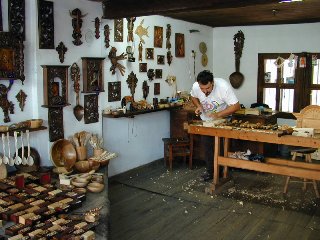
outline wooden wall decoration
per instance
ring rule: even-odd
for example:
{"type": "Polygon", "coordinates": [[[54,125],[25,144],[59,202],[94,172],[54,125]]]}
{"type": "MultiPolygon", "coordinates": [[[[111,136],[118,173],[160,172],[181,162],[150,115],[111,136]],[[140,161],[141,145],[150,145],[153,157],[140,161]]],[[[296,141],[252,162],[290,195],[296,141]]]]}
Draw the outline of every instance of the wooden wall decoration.
{"type": "Polygon", "coordinates": [[[161,64],[161,65],[165,64],[165,56],[163,55],[157,55],[157,64],[161,64]]]}
{"type": "Polygon", "coordinates": [[[98,39],[100,38],[100,32],[99,27],[100,29],[100,20],[97,16],[95,19],[95,38],[98,39]]]}
{"type": "Polygon", "coordinates": [[[162,69],[156,69],[155,72],[155,78],[159,78],[157,79],[162,78],[162,69]]]}
{"type": "Polygon", "coordinates": [[[163,27],[155,26],[154,27],[154,47],[161,48],[162,48],[163,40],[163,27]]]}
{"type": "Polygon", "coordinates": [[[139,61],[142,61],[142,56],[143,46],[141,40],[138,46],[139,58],[138,56],[139,61]]]}
{"type": "Polygon", "coordinates": [[[149,37],[148,34],[148,30],[149,26],[146,28],[145,28],[141,25],[144,23],[144,19],[142,19],[140,23],[137,27],[135,31],[135,35],[136,34],[138,35],[140,39],[140,43],[143,44],[145,44],[145,42],[143,38],[145,36],[149,37]]]}
{"type": "Polygon", "coordinates": [[[133,70],[128,76],[127,80],[126,81],[130,90],[131,95],[134,100],[134,98],[135,91],[137,84],[138,80],[136,76],[137,75],[133,73],[133,70]]]}
{"type": "Polygon", "coordinates": [[[114,42],[123,42],[123,19],[115,19],[114,22],[114,42]]]}
{"type": "Polygon", "coordinates": [[[43,85],[44,107],[63,107],[67,105],[69,105],[68,100],[68,70],[69,66],[43,65],[42,64],[43,72],[43,81],[44,81],[43,85]]]}
{"type": "Polygon", "coordinates": [[[155,75],[154,69],[148,69],[147,74],[149,81],[152,81],[154,79],[155,75]]]}
{"type": "Polygon", "coordinates": [[[102,58],[94,57],[96,58],[86,57],[82,57],[83,85],[83,91],[84,93],[103,92],[104,90],[104,76],[103,72],[104,61],[102,61],[106,58],[102,58]]]}
{"type": "Polygon", "coordinates": [[[160,95],[160,83],[154,83],[154,95],[160,95]]]}
{"type": "Polygon", "coordinates": [[[120,101],[121,99],[121,81],[118,81],[114,82],[108,82],[108,102],[120,101]]]}
{"type": "Polygon", "coordinates": [[[61,107],[57,107],[53,108],[49,108],[48,113],[48,117],[49,135],[49,141],[52,142],[56,141],[57,140],[62,139],[64,138],[63,119],[63,108],[61,107]]]}
{"type": "Polygon", "coordinates": [[[63,42],[60,42],[58,46],[56,47],[56,51],[57,51],[59,55],[59,59],[62,64],[64,62],[64,58],[65,54],[67,51],[68,50],[65,46],[63,42]]]}
{"type": "Polygon", "coordinates": [[[104,40],[106,49],[107,47],[108,49],[110,45],[109,41],[110,43],[110,29],[108,24],[107,23],[104,27],[104,35],[105,39],[104,40]]]}
{"type": "Polygon", "coordinates": [[[139,72],[147,72],[147,63],[139,63],[139,72]]]}
{"type": "Polygon", "coordinates": [[[147,80],[143,81],[142,89],[143,91],[143,97],[146,101],[146,99],[149,94],[149,87],[147,81],[145,81],[147,80]]]}
{"type": "Polygon", "coordinates": [[[175,36],[175,56],[178,57],[185,57],[185,45],[184,34],[180,33],[176,33],[175,36]]]}
{"type": "Polygon", "coordinates": [[[19,79],[23,82],[25,80],[24,71],[24,54],[23,50],[24,48],[22,39],[17,38],[10,32],[0,32],[0,79],[14,80],[19,79]]]}
{"type": "Polygon", "coordinates": [[[9,122],[11,121],[9,116],[9,112],[10,114],[14,114],[14,104],[10,101],[8,99],[8,93],[10,90],[13,84],[13,80],[12,82],[11,80],[8,87],[4,86],[6,85],[0,84],[0,107],[2,108],[4,115],[4,123],[9,122]]]}
{"type": "Polygon", "coordinates": [[[9,20],[9,30],[15,37],[20,39],[25,40],[25,0],[9,0],[8,4],[9,20]]]}
{"type": "Polygon", "coordinates": [[[87,124],[94,123],[99,121],[98,96],[97,94],[90,94],[84,96],[84,123],[87,124]]]}
{"type": "Polygon", "coordinates": [[[154,48],[147,48],[145,49],[146,55],[146,59],[149,60],[153,60],[154,58],[154,48]]]}
{"type": "Polygon", "coordinates": [[[71,41],[75,44],[74,45],[78,46],[82,44],[83,43],[81,40],[82,35],[81,32],[82,22],[83,22],[82,18],[86,16],[87,14],[82,15],[81,10],[77,8],[71,11],[73,12],[68,11],[70,12],[69,13],[72,18],[72,25],[74,30],[73,31],[72,37],[74,38],[74,41],[71,41]]]}
{"type": "Polygon", "coordinates": [[[54,43],[54,11],[53,2],[50,1],[38,0],[38,20],[39,40],[39,49],[54,49],[55,44],[54,43]]]}
{"type": "Polygon", "coordinates": [[[127,42],[132,42],[134,41],[133,32],[134,27],[134,23],[136,19],[136,17],[128,17],[130,18],[126,18],[128,23],[127,24],[128,33],[127,38],[127,42]]]}
{"type": "Polygon", "coordinates": [[[25,103],[27,96],[27,94],[21,89],[16,96],[17,101],[19,102],[19,106],[22,112],[24,109],[25,103]]]}
{"type": "Polygon", "coordinates": [[[125,67],[117,61],[126,59],[127,54],[122,53],[122,54],[117,56],[117,49],[114,47],[112,47],[109,52],[108,57],[110,59],[111,63],[110,72],[111,70],[112,74],[115,74],[115,70],[118,69],[120,72],[123,77],[125,72],[125,67]]]}
{"type": "Polygon", "coordinates": [[[171,25],[169,24],[167,24],[166,35],[166,49],[168,50],[166,55],[167,57],[167,61],[168,65],[172,65],[171,64],[173,58],[170,48],[171,50],[171,40],[170,42],[171,34],[171,25]]]}

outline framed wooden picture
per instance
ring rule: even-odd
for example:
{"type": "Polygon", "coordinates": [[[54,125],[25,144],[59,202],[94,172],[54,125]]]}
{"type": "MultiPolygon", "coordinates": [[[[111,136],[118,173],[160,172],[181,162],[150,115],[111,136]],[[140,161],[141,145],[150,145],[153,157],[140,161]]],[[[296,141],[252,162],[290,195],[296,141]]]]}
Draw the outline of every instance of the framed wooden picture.
{"type": "Polygon", "coordinates": [[[180,33],[176,33],[175,36],[175,56],[178,57],[185,57],[185,45],[184,34],[180,33]]]}
{"type": "Polygon", "coordinates": [[[154,49],[152,48],[146,48],[145,53],[146,51],[146,59],[151,60],[155,59],[154,58],[154,49]]]}
{"type": "Polygon", "coordinates": [[[155,26],[154,29],[154,47],[162,48],[163,40],[163,27],[155,26]]]}
{"type": "Polygon", "coordinates": [[[165,56],[163,55],[157,55],[157,64],[161,64],[161,65],[165,64],[165,56]]]}
{"type": "Polygon", "coordinates": [[[154,83],[154,95],[160,95],[160,83],[154,83]]]}
{"type": "Polygon", "coordinates": [[[162,69],[156,69],[155,72],[155,78],[159,78],[157,79],[162,78],[162,69]]]}
{"type": "Polygon", "coordinates": [[[139,63],[139,72],[147,72],[147,63],[139,63]]]}

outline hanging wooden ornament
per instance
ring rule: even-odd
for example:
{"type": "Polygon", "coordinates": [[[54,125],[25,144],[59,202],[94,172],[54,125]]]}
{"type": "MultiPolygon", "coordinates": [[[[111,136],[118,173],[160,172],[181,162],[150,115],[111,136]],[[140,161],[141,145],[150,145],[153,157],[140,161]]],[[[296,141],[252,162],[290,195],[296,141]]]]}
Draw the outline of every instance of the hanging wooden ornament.
{"type": "Polygon", "coordinates": [[[18,94],[16,96],[18,103],[19,101],[19,106],[22,112],[24,110],[25,102],[27,97],[26,93],[22,90],[20,90],[18,94]]]}

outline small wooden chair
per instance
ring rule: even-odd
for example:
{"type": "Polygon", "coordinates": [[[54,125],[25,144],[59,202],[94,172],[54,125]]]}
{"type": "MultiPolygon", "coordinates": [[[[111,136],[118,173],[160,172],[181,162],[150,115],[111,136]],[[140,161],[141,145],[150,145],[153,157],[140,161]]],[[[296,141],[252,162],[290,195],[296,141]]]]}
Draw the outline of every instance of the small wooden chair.
{"type": "MultiPolygon", "coordinates": [[[[305,162],[311,163],[312,162],[311,158],[311,154],[315,152],[318,149],[310,148],[303,148],[299,149],[291,150],[292,154],[293,152],[292,161],[295,161],[298,154],[302,154],[302,158],[303,156],[305,160],[305,162]]],[[[307,179],[303,179],[303,188],[302,186],[303,191],[306,191],[307,187],[307,183],[312,183],[314,188],[315,193],[317,198],[320,198],[316,180],[313,180],[308,182],[307,179]]],[[[290,181],[291,176],[288,176],[285,183],[284,189],[284,193],[287,193],[288,189],[288,185],[290,181]]]]}
{"type": "Polygon", "coordinates": [[[163,138],[164,146],[164,165],[167,166],[167,162],[169,162],[169,168],[171,172],[172,170],[172,166],[173,158],[176,156],[181,156],[184,158],[184,162],[186,162],[186,158],[189,157],[189,167],[191,170],[192,166],[192,152],[190,149],[190,141],[189,139],[173,138],[163,138]]]}

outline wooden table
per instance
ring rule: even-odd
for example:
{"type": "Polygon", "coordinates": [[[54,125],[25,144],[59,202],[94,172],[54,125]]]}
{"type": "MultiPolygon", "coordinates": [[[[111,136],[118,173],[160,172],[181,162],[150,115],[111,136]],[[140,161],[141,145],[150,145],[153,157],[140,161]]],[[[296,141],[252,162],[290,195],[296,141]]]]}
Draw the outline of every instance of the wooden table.
{"type": "Polygon", "coordinates": [[[193,135],[205,135],[214,137],[214,145],[215,149],[220,149],[220,138],[224,138],[224,155],[220,156],[219,151],[214,151],[213,176],[214,174],[213,182],[210,187],[211,188],[205,190],[212,194],[220,184],[219,181],[219,166],[224,166],[224,174],[223,178],[226,179],[228,167],[232,167],[257,171],[282,175],[316,180],[320,180],[320,164],[301,162],[297,162],[276,158],[266,158],[264,163],[238,159],[228,157],[229,145],[230,139],[237,139],[268,143],[281,144],[295,146],[305,147],[320,148],[320,138],[300,137],[289,135],[279,137],[278,132],[268,133],[250,130],[238,129],[229,129],[214,127],[205,127],[201,125],[196,125],[190,124],[188,128],[188,132],[190,135],[191,144],[193,139],[193,135]]]}

